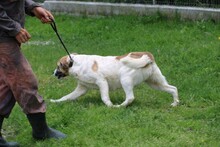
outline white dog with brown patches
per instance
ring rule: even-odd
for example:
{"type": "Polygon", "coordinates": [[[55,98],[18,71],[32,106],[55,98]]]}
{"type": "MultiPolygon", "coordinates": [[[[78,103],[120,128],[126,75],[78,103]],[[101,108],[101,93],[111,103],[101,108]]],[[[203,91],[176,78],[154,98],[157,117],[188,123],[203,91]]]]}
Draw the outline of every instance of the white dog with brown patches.
{"type": "Polygon", "coordinates": [[[86,93],[90,89],[99,89],[101,94],[101,99],[107,106],[112,107],[117,107],[126,106],[132,103],[135,97],[134,98],[133,88],[137,85],[143,82],[147,83],[150,87],[170,93],[173,97],[173,101],[172,106],[177,106],[179,102],[177,88],[174,86],[168,84],[165,78],[162,74],[156,63],[152,54],[148,52],[132,52],[122,56],[107,56],[89,55],[85,55],[71,54],[74,63],[70,66],[70,58],[67,56],[61,58],[57,64],[57,68],[53,74],[59,78],[64,77],[68,75],[72,75],[78,80],[78,84],[75,90],[71,93],[57,100],[51,100],[51,102],[59,102],[69,100],[74,100],[86,93]],[[110,99],[109,94],[109,90],[113,90],[118,88],[123,88],[126,96],[125,101],[119,105],[113,105],[110,99]]]}

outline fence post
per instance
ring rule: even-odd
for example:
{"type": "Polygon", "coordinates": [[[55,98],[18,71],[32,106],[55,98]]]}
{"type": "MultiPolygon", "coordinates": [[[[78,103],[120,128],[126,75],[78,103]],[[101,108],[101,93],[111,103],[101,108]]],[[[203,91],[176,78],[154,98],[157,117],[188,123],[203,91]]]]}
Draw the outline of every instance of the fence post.
{"type": "Polygon", "coordinates": [[[153,0],[153,5],[157,4],[156,3],[156,0],[153,0]]]}

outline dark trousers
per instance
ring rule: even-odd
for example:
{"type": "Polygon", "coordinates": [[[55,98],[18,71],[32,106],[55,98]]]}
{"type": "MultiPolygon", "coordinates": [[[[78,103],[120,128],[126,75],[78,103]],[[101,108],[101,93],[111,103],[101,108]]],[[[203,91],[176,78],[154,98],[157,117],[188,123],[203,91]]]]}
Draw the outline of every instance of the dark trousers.
{"type": "Polygon", "coordinates": [[[46,107],[45,103],[43,99],[38,93],[38,83],[30,65],[24,56],[21,52],[20,47],[18,43],[14,41],[12,41],[8,42],[0,43],[0,115],[7,117],[9,116],[16,102],[18,103],[23,110],[25,114],[36,113],[45,113],[46,109],[46,107]]]}

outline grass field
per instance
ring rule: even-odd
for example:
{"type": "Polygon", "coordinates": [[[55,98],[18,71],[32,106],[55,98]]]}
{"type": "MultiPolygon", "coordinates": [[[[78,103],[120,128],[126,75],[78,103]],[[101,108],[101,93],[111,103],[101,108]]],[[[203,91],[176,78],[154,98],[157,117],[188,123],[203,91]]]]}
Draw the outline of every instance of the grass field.
{"type": "MultiPolygon", "coordinates": [[[[52,74],[56,67],[56,63],[58,59],[66,54],[52,29],[49,25],[43,25],[39,21],[29,17],[26,24],[26,29],[31,33],[32,37],[29,43],[23,45],[22,50],[31,64],[34,71],[39,81],[39,92],[44,98],[47,104],[47,116],[48,124],[52,127],[62,131],[68,135],[67,139],[59,140],[49,140],[37,142],[32,139],[31,134],[31,129],[25,116],[20,107],[16,105],[9,119],[4,122],[4,127],[3,134],[8,140],[18,141],[23,147],[68,147],[72,146],[83,147],[137,147],[156,146],[160,147],[193,146],[199,146],[216,147],[220,146],[220,31],[220,24],[209,21],[198,21],[194,22],[175,20],[169,20],[160,16],[145,17],[127,16],[103,17],[76,17],[64,15],[58,15],[56,19],[58,29],[69,51],[85,54],[112,55],[121,55],[131,51],[149,51],[153,53],[156,59],[158,65],[170,84],[177,86],[181,102],[179,106],[174,108],[170,107],[172,100],[171,95],[163,92],[153,90],[144,84],[137,87],[134,90],[136,98],[133,104],[126,108],[107,108],[102,102],[98,91],[91,91],[80,99],[76,101],[67,102],[56,104],[48,102],[50,98],[57,99],[70,92],[75,88],[76,82],[71,76],[61,80],[57,80],[52,74]]],[[[114,103],[119,103],[123,101],[124,94],[122,90],[111,92],[110,97],[114,103]]]]}

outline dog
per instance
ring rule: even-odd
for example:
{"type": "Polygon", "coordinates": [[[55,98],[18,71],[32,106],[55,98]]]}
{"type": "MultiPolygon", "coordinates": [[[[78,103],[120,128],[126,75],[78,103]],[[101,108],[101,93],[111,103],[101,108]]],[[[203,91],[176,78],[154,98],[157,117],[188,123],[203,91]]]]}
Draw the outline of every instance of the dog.
{"type": "Polygon", "coordinates": [[[173,102],[170,106],[177,106],[179,102],[178,94],[178,90],[175,86],[169,85],[156,63],[154,57],[151,53],[147,52],[133,52],[120,56],[105,56],[93,55],[71,54],[72,61],[72,63],[69,56],[65,56],[60,59],[57,63],[57,67],[54,72],[54,75],[59,79],[65,77],[69,75],[73,76],[78,82],[76,89],[71,93],[57,100],[51,99],[50,102],[60,102],[68,100],[75,100],[79,97],[83,95],[90,89],[100,89],[101,98],[105,105],[109,107],[125,107],[132,103],[135,98],[134,96],[133,89],[135,86],[143,82],[147,83],[151,87],[155,89],[160,90],[167,92],[171,94],[173,98],[173,102]],[[114,105],[111,101],[109,95],[109,91],[117,89],[122,87],[126,96],[125,100],[119,105],[114,105]]]}

